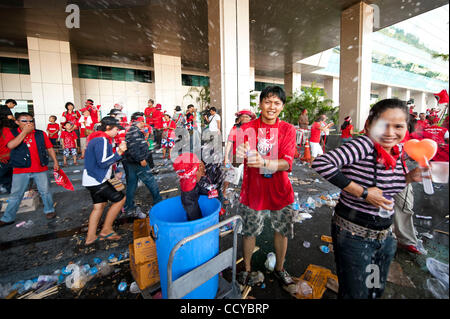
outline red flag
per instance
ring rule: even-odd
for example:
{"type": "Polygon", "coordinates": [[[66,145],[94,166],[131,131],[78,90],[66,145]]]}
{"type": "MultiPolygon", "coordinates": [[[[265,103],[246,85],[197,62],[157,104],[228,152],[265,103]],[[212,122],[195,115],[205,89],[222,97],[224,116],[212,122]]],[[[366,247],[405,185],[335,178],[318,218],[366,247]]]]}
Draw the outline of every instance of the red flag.
{"type": "Polygon", "coordinates": [[[56,183],[61,186],[69,190],[74,191],[74,188],[71,182],[67,176],[63,171],[64,170],[60,169],[56,171],[54,171],[54,175],[56,183]]]}
{"type": "Polygon", "coordinates": [[[437,100],[438,104],[449,103],[449,96],[446,90],[445,89],[440,92],[441,93],[434,94],[434,95],[437,100]]]}

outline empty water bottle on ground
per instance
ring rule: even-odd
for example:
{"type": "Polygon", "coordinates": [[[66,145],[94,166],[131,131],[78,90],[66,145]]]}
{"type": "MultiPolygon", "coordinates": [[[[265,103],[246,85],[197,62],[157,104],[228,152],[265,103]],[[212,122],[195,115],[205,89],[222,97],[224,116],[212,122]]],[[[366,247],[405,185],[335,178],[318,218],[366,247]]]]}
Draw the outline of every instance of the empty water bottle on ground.
{"type": "Polygon", "coordinates": [[[265,263],[265,267],[270,271],[273,271],[275,267],[276,261],[276,257],[275,253],[271,252],[269,254],[268,252],[267,258],[265,263]]]}
{"type": "Polygon", "coordinates": [[[297,192],[294,192],[294,203],[292,204],[292,208],[295,210],[299,210],[300,208],[300,204],[299,197],[297,192]]]}

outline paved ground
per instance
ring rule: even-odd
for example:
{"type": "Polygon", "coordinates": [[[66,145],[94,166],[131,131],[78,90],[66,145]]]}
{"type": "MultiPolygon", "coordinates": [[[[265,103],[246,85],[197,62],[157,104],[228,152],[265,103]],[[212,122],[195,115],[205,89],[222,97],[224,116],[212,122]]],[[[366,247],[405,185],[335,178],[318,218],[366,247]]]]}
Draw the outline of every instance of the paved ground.
{"type": "MultiPolygon", "coordinates": [[[[37,211],[17,214],[16,224],[4,227],[0,231],[0,285],[12,284],[20,280],[33,279],[40,275],[50,274],[72,262],[92,263],[95,257],[105,259],[113,253],[117,256],[126,252],[132,240],[132,229],[133,219],[121,215],[116,222],[116,227],[122,236],[122,240],[115,242],[102,242],[86,249],[83,244],[87,228],[87,223],[91,208],[91,201],[88,193],[81,185],[82,160],[79,166],[65,169],[75,186],[75,192],[70,192],[52,183],[58,217],[52,221],[47,221],[44,216],[41,203],[37,211]],[[15,225],[31,219],[35,224],[30,228],[16,227],[15,225]]],[[[416,227],[420,235],[426,231],[434,236],[432,240],[421,235],[428,256],[417,256],[401,250],[397,251],[395,261],[402,271],[403,277],[398,271],[393,272],[395,284],[389,281],[383,298],[408,299],[421,299],[434,298],[426,287],[426,280],[431,277],[425,265],[426,257],[433,257],[448,264],[448,221],[445,217],[448,213],[448,184],[437,185],[434,195],[428,196],[423,193],[422,185],[418,184],[414,186],[415,192],[415,211],[417,215],[433,216],[431,221],[415,218],[416,227]],[[447,233],[435,232],[436,228],[447,233]]],[[[313,218],[295,224],[295,238],[289,242],[285,268],[294,276],[299,277],[310,263],[325,267],[335,273],[334,258],[333,253],[324,254],[318,249],[323,243],[320,239],[321,235],[330,235],[331,206],[323,205],[312,212],[313,218]],[[310,243],[309,249],[302,246],[305,241],[310,243]]],[[[83,290],[75,293],[66,288],[64,284],[60,285],[58,293],[48,298],[77,298],[140,299],[141,295],[128,292],[118,293],[117,286],[121,280],[126,280],[129,284],[134,281],[130,273],[128,262],[115,266],[115,271],[111,275],[90,281],[83,290]]],[[[261,249],[253,255],[253,269],[263,271],[266,275],[264,286],[253,288],[250,295],[257,299],[292,299],[265,271],[264,263],[268,252],[273,251],[273,233],[267,220],[266,227],[256,243],[261,249]]],[[[304,182],[293,181],[294,189],[299,192],[302,203],[309,197],[335,193],[338,189],[324,180],[312,170],[296,162],[292,176],[304,182]]],[[[170,165],[164,165],[160,153],[154,157],[160,170],[157,179],[164,198],[179,195],[177,178],[170,165]]],[[[135,198],[145,210],[150,210],[152,203],[151,196],[145,187],[139,187],[135,198]]],[[[227,236],[220,240],[220,249],[224,250],[232,246],[232,236],[227,236]]],[[[323,299],[336,299],[336,294],[329,289],[324,294],[323,299]]],[[[241,257],[241,239],[238,235],[238,258],[241,257]]],[[[237,213],[235,207],[230,210],[228,217],[237,213]]],[[[229,272],[225,271],[224,277],[229,277],[229,272]]]]}

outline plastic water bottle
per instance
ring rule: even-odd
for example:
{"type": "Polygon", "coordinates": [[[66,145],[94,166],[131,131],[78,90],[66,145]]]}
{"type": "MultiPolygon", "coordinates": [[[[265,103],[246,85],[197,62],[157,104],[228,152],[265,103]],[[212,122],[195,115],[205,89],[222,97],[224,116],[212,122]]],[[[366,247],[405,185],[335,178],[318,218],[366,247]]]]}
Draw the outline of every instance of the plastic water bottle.
{"type": "Polygon", "coordinates": [[[121,281],[119,285],[118,286],[118,290],[121,292],[125,291],[127,287],[127,285],[126,281],[121,281]]]}
{"type": "Polygon", "coordinates": [[[297,192],[295,192],[294,195],[294,203],[292,204],[292,208],[295,210],[299,210],[300,208],[300,204],[299,197],[297,192]]]}
{"type": "Polygon", "coordinates": [[[113,270],[113,267],[109,265],[106,261],[102,261],[97,267],[98,269],[98,273],[102,276],[106,276],[110,274],[113,270]]]}
{"type": "Polygon", "coordinates": [[[273,271],[275,267],[276,261],[276,257],[275,253],[271,252],[269,254],[268,252],[267,258],[265,262],[265,266],[269,271],[273,271]]]}
{"type": "MultiPolygon", "coordinates": [[[[393,213],[394,215],[394,203],[393,203],[390,210],[387,210],[381,207],[379,209],[378,215],[383,218],[389,218],[393,213]]],[[[388,195],[383,195],[385,198],[393,202],[394,201],[392,197],[388,195]]]]}

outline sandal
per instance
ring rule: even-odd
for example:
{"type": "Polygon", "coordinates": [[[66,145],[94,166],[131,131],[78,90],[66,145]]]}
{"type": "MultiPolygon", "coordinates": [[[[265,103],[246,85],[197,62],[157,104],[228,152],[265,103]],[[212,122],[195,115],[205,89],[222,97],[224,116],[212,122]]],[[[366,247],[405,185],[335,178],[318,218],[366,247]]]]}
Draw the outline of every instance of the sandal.
{"type": "Polygon", "coordinates": [[[94,244],[100,240],[100,239],[99,235],[95,240],[89,243],[86,243],[85,241],[85,246],[90,246],[94,244]]]}
{"type": "Polygon", "coordinates": [[[99,234],[100,240],[120,240],[121,238],[121,236],[116,233],[117,232],[114,232],[114,231],[109,234],[104,236],[104,235],[99,234]]]}

